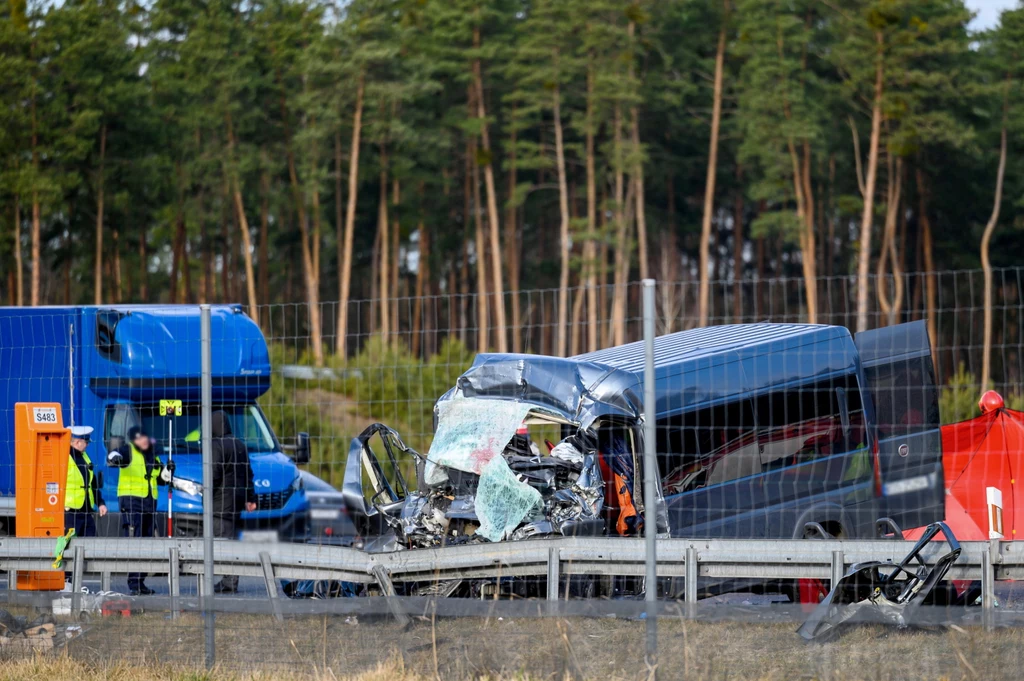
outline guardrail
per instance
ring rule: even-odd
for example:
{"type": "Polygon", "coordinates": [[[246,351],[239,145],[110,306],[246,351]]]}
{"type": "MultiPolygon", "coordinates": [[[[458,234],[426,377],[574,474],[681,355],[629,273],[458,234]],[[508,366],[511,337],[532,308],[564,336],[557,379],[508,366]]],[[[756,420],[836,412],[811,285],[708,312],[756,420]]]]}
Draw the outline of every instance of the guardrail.
{"type": "MultiPolygon", "coordinates": [[[[512,542],[487,543],[371,554],[354,548],[297,544],[262,544],[225,540],[214,542],[214,573],[263,578],[269,598],[278,598],[277,580],[335,580],[378,584],[386,597],[394,594],[393,583],[472,578],[493,578],[517,576],[547,576],[549,600],[557,600],[560,575],[644,575],[644,539],[608,538],[561,538],[512,542]]],[[[750,578],[766,580],[808,578],[834,581],[840,578],[848,565],[869,560],[901,560],[914,542],[889,540],[708,540],[662,539],[658,541],[658,576],[684,578],[685,603],[696,603],[698,577],[718,579],[750,578]]],[[[84,574],[99,574],[104,589],[109,589],[111,575],[132,572],[168,575],[171,599],[178,597],[181,575],[203,575],[203,541],[198,538],[155,539],[77,538],[64,558],[77,593],[84,574]]],[[[962,554],[947,574],[950,580],[980,580],[985,611],[994,607],[994,581],[1024,579],[1024,544],[994,540],[990,542],[962,542],[962,554]]],[[[51,570],[53,540],[30,538],[0,538],[0,571],[51,570]]],[[[934,541],[923,553],[928,561],[945,551],[945,544],[934,541]]]]}

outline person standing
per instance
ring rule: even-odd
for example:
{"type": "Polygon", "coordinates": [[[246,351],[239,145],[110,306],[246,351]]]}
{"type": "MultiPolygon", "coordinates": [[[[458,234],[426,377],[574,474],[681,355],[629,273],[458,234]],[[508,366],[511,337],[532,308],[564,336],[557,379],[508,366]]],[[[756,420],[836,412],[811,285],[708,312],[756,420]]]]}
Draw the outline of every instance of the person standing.
{"type": "MultiPolygon", "coordinates": [[[[161,461],[159,447],[138,425],[128,429],[127,443],[108,453],[108,465],[120,469],[118,484],[118,498],[121,515],[122,533],[124,537],[154,537],[157,490],[158,485],[166,485],[174,471],[173,461],[164,467],[161,461]]],[[[143,583],[146,575],[142,573],[129,573],[128,584],[131,596],[148,595],[155,593],[143,583]]]]}
{"type": "Polygon", "coordinates": [[[106,516],[107,508],[101,495],[91,460],[86,452],[94,429],[88,426],[72,426],[71,431],[71,439],[65,498],[65,529],[74,528],[76,537],[93,537],[97,535],[94,511],[98,511],[100,517],[106,516]]]}
{"type": "MultiPolygon", "coordinates": [[[[212,505],[215,537],[234,539],[239,516],[243,510],[255,511],[257,506],[252,474],[246,446],[243,441],[233,436],[228,416],[222,409],[212,413],[211,430],[211,447],[213,471],[213,486],[212,505]]],[[[225,575],[213,588],[216,593],[237,593],[238,575],[225,575]]]]}

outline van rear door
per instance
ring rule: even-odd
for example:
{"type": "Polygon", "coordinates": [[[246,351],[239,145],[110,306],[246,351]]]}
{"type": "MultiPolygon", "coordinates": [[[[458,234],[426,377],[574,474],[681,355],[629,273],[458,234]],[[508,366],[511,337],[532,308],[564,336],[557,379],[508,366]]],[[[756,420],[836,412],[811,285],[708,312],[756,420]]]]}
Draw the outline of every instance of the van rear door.
{"type": "Polygon", "coordinates": [[[876,437],[878,442],[882,484],[881,512],[896,521],[904,530],[944,519],[944,484],[938,396],[926,324],[924,320],[858,333],[855,339],[874,407],[876,437]]]}

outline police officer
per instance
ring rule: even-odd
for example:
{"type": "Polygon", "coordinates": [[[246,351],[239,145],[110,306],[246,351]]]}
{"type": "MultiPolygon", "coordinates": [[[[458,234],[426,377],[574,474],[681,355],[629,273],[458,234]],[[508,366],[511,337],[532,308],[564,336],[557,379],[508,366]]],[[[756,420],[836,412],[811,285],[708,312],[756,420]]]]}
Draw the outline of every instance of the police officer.
{"type": "MultiPolygon", "coordinates": [[[[156,510],[157,486],[167,484],[174,471],[174,464],[163,465],[160,456],[159,445],[154,441],[137,425],[128,429],[127,443],[108,453],[108,465],[119,468],[118,497],[121,515],[123,537],[154,537],[154,518],[156,510]]],[[[155,592],[144,585],[145,573],[129,573],[128,586],[132,595],[149,595],[155,592]]]]}
{"type": "Polygon", "coordinates": [[[88,426],[73,426],[71,430],[71,442],[65,499],[65,528],[74,528],[76,537],[93,537],[97,534],[93,511],[97,509],[101,517],[106,516],[107,510],[100,491],[90,458],[86,452],[94,429],[88,426]]]}

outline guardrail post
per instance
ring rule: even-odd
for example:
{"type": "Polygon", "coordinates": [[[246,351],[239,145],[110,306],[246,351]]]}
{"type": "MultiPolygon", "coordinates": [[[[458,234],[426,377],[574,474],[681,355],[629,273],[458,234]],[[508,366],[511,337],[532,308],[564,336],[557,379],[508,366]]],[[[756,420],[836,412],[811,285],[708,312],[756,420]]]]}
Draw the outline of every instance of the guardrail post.
{"type": "Polygon", "coordinates": [[[395,598],[395,592],[392,581],[385,568],[381,565],[377,564],[372,567],[371,571],[382,590],[390,610],[392,614],[400,625],[404,626],[408,624],[410,620],[408,616],[402,609],[400,605],[395,598]]]}
{"type": "Polygon", "coordinates": [[[259,555],[268,595],[271,601],[274,616],[276,620],[283,621],[279,600],[279,596],[273,567],[269,553],[263,550],[259,555]]]}
{"type": "Polygon", "coordinates": [[[560,563],[560,550],[557,548],[549,548],[548,554],[547,573],[547,600],[551,602],[556,602],[559,597],[560,563]]]}
{"type": "Polygon", "coordinates": [[[170,598],[170,610],[172,619],[177,619],[180,613],[179,606],[180,585],[179,562],[179,551],[177,547],[169,548],[169,567],[168,578],[170,598]]]}
{"type": "Polygon", "coordinates": [[[833,550],[831,557],[831,577],[830,590],[835,589],[839,581],[845,573],[844,552],[841,550],[833,550]]]}
{"type": "Polygon", "coordinates": [[[994,623],[995,594],[994,583],[994,571],[992,563],[992,559],[989,550],[984,550],[981,555],[982,617],[985,630],[992,630],[994,623]]]}
{"type": "Polygon", "coordinates": [[[696,547],[691,546],[686,548],[685,565],[684,600],[686,604],[687,617],[691,618],[695,615],[696,605],[698,598],[698,587],[699,561],[696,547]]]}
{"type": "Polygon", "coordinates": [[[84,566],[84,548],[81,544],[73,546],[72,592],[71,597],[71,610],[74,617],[78,617],[81,607],[81,594],[84,566]]]}

